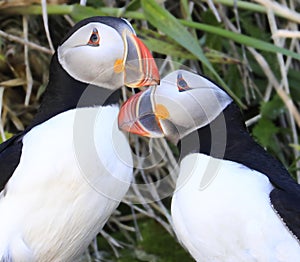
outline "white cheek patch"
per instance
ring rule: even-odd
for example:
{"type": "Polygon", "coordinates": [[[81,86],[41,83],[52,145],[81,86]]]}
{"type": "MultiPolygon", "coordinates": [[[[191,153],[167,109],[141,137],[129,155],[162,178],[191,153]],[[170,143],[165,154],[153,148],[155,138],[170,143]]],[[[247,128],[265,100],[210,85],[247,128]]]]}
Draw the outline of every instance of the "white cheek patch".
{"type": "Polygon", "coordinates": [[[58,48],[58,58],[60,63],[66,72],[75,79],[82,82],[92,84],[111,89],[116,89],[123,85],[124,80],[123,73],[119,74],[115,74],[114,69],[114,64],[117,59],[122,59],[124,54],[124,46],[122,38],[116,30],[108,26],[98,23],[91,23],[81,28],[72,35],[63,45],[58,48]],[[94,28],[98,30],[100,37],[100,42],[99,46],[91,46],[87,44],[94,28]]]}
{"type": "Polygon", "coordinates": [[[90,83],[94,83],[102,75],[105,68],[100,65],[98,60],[102,58],[97,58],[97,53],[94,49],[98,47],[93,47],[79,46],[81,47],[69,48],[64,51],[60,53],[59,60],[63,68],[75,79],[82,82],[90,83]]]}
{"type": "Polygon", "coordinates": [[[173,72],[162,79],[160,86],[157,87],[155,94],[155,104],[163,104],[168,109],[169,115],[168,120],[175,124],[178,128],[182,127],[182,130],[178,130],[182,138],[187,133],[189,133],[212,122],[216,117],[220,115],[225,108],[232,102],[232,98],[226,94],[223,90],[207,79],[199,75],[181,70],[173,72]],[[177,85],[177,76],[179,71],[189,86],[189,89],[185,91],[179,92],[177,85]]]}

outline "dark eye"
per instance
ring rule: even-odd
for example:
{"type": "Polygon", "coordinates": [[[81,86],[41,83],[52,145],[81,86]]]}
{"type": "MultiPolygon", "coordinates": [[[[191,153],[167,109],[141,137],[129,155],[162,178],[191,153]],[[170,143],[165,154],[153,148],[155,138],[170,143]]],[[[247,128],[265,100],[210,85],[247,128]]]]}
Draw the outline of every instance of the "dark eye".
{"type": "Polygon", "coordinates": [[[188,90],[190,87],[189,86],[183,77],[181,73],[178,73],[177,78],[177,85],[179,92],[182,92],[188,90]]]}
{"type": "Polygon", "coordinates": [[[88,42],[88,45],[95,46],[99,46],[100,41],[100,37],[97,29],[95,28],[94,28],[92,33],[88,42]]]}

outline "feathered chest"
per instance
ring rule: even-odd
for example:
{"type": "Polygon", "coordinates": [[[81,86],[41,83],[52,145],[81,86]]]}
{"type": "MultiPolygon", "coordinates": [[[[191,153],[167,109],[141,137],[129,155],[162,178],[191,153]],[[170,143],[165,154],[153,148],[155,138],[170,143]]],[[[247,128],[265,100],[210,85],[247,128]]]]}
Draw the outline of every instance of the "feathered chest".
{"type": "Polygon", "coordinates": [[[36,261],[64,261],[68,258],[73,257],[82,251],[102,227],[128,190],[132,174],[132,163],[129,145],[124,135],[118,131],[115,121],[118,113],[118,106],[97,107],[99,108],[85,108],[67,111],[34,128],[24,136],[20,162],[6,186],[5,195],[0,200],[1,225],[0,248],[0,255],[7,254],[16,260],[37,254],[41,257],[35,257],[36,261]],[[19,247],[21,242],[23,247],[19,247]]]}
{"type": "Polygon", "coordinates": [[[192,154],[183,159],[175,192],[172,201],[172,216],[176,233],[178,237],[197,261],[295,261],[300,258],[300,249],[299,245],[274,211],[270,203],[269,194],[273,187],[266,176],[234,162],[216,159],[202,154],[192,154]]]}

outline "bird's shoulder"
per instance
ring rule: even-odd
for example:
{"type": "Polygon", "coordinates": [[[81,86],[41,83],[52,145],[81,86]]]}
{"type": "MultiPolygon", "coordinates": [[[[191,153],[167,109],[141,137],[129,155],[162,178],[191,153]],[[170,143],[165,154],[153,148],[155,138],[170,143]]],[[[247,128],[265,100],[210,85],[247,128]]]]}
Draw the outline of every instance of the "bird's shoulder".
{"type": "Polygon", "coordinates": [[[22,150],[23,142],[22,143],[23,138],[26,133],[26,131],[24,131],[14,136],[8,140],[0,144],[0,192],[3,190],[6,184],[13,174],[20,161],[21,154],[22,150]]]}
{"type": "MultiPolygon", "coordinates": [[[[15,135],[8,140],[0,144],[0,192],[3,190],[10,179],[13,175],[16,169],[20,163],[22,154],[25,148],[31,147],[30,151],[34,151],[35,147],[41,148],[50,138],[49,132],[50,134],[55,128],[51,127],[51,123],[54,121],[47,121],[37,125],[28,127],[23,131],[15,135]],[[47,123],[50,122],[50,125],[47,123]]],[[[37,154],[34,156],[39,156],[43,154],[37,154]]],[[[57,125],[53,126],[57,129],[57,125]]]]}

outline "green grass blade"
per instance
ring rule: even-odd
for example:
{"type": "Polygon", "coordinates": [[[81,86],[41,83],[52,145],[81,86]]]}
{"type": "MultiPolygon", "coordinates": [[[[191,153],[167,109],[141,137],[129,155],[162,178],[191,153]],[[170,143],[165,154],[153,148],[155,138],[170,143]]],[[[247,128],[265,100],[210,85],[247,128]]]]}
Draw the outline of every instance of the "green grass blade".
{"type": "Polygon", "coordinates": [[[179,21],[167,11],[162,8],[153,0],[142,0],[142,6],[147,20],[159,30],[167,35],[173,39],[182,46],[193,54],[208,68],[213,71],[213,69],[211,65],[205,56],[199,44],[197,39],[193,37],[179,21]]]}
{"type": "MultiPolygon", "coordinates": [[[[88,6],[82,6],[78,4],[68,5],[58,5],[52,4],[47,6],[47,15],[69,15],[76,21],[78,21],[88,17],[95,16],[104,16],[106,15],[119,17],[123,16],[129,18],[142,20],[145,19],[143,14],[138,11],[128,11],[123,8],[118,8],[106,7],[96,8],[88,6]]],[[[14,15],[42,15],[42,9],[41,5],[30,5],[26,6],[17,6],[0,9],[0,14],[9,15],[7,14],[14,15]]]]}
{"type": "Polygon", "coordinates": [[[238,43],[255,48],[261,50],[274,53],[280,53],[298,60],[300,60],[300,54],[296,53],[284,48],[281,48],[275,45],[258,39],[241,34],[229,31],[224,29],[209,25],[190,21],[180,20],[181,23],[186,26],[204,31],[210,33],[218,35],[232,40],[238,43]]]}
{"type": "Polygon", "coordinates": [[[218,74],[204,54],[199,44],[197,39],[190,34],[186,29],[174,16],[164,9],[158,4],[153,0],[142,0],[141,3],[144,11],[145,17],[148,21],[160,31],[167,35],[173,39],[187,50],[197,57],[202,63],[215,77],[222,86],[236,101],[240,106],[245,107],[238,97],[233,93],[227,85],[218,74]]]}
{"type": "MultiPolygon", "coordinates": [[[[29,5],[27,6],[14,6],[1,9],[0,8],[0,13],[6,15],[11,14],[11,15],[15,14],[30,15],[42,15],[42,6],[40,5],[29,5]]],[[[69,14],[73,11],[73,6],[71,5],[47,5],[47,14],[50,15],[54,14],[57,15],[62,15],[69,14]]]]}

